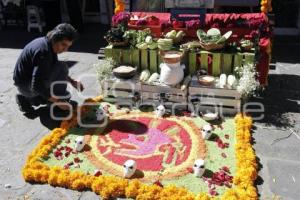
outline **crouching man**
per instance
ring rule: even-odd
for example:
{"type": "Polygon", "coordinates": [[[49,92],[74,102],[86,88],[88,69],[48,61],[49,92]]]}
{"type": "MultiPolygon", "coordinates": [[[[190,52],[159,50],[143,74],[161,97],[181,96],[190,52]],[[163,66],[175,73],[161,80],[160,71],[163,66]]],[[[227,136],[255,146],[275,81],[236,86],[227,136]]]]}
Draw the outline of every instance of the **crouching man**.
{"type": "Polygon", "coordinates": [[[65,63],[58,61],[57,55],[66,51],[71,46],[77,35],[76,30],[69,24],[58,24],[52,31],[48,32],[46,37],[41,37],[34,40],[25,46],[16,63],[13,76],[14,83],[18,90],[18,94],[16,96],[16,101],[21,111],[25,114],[33,114],[36,112],[33,107],[43,104],[48,104],[57,103],[57,106],[62,110],[69,110],[72,106],[70,102],[71,95],[67,90],[67,84],[68,82],[79,91],[84,90],[83,84],[69,77],[68,72],[68,68],[65,63]]]}

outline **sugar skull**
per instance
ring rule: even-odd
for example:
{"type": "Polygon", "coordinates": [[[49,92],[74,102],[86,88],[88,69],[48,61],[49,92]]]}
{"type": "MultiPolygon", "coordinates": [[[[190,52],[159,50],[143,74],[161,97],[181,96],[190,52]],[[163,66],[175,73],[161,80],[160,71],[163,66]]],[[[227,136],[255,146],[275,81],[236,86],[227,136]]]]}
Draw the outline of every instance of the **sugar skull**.
{"type": "Polygon", "coordinates": [[[156,108],[155,113],[157,118],[158,117],[163,117],[165,115],[166,111],[165,107],[161,104],[156,108]]]}
{"type": "Polygon", "coordinates": [[[107,112],[103,109],[101,107],[97,108],[96,113],[97,122],[98,121],[103,121],[107,116],[107,112]]]}
{"type": "Polygon", "coordinates": [[[82,151],[85,145],[84,138],[84,136],[78,136],[75,140],[75,150],[78,152],[82,151]]]}
{"type": "Polygon", "coordinates": [[[221,74],[220,77],[220,82],[219,80],[220,88],[224,88],[226,86],[227,82],[227,75],[225,74],[221,74]]]}
{"type": "Polygon", "coordinates": [[[196,177],[202,177],[202,174],[203,176],[205,170],[204,165],[204,160],[200,159],[199,159],[195,161],[194,164],[193,168],[193,172],[196,177]]]}
{"type": "Polygon", "coordinates": [[[136,162],[133,160],[128,160],[124,163],[123,167],[124,175],[125,178],[129,178],[133,176],[137,168],[136,162]]]}
{"type": "Polygon", "coordinates": [[[229,75],[227,79],[228,86],[230,89],[234,88],[234,87],[236,84],[236,77],[233,75],[229,75]]]}
{"type": "Polygon", "coordinates": [[[204,125],[201,130],[201,132],[203,139],[207,140],[208,139],[211,137],[213,129],[211,125],[204,125]]]}

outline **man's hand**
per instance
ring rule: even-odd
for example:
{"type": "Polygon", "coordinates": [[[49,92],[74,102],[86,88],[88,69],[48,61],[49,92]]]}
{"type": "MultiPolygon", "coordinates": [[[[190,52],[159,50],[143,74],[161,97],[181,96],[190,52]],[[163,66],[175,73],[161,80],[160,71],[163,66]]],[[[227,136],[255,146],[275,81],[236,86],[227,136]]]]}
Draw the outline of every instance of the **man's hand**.
{"type": "Polygon", "coordinates": [[[72,106],[69,102],[65,101],[61,101],[55,97],[51,96],[53,97],[51,97],[47,100],[53,103],[57,106],[62,110],[71,110],[72,108],[72,106]]]}
{"type": "Polygon", "coordinates": [[[73,87],[77,89],[77,90],[81,92],[82,90],[83,92],[84,88],[83,84],[79,81],[73,80],[71,84],[72,84],[73,87]]]}
{"type": "Polygon", "coordinates": [[[60,109],[65,111],[68,110],[72,110],[72,105],[70,103],[66,102],[62,102],[56,105],[60,108],[60,109]]]}

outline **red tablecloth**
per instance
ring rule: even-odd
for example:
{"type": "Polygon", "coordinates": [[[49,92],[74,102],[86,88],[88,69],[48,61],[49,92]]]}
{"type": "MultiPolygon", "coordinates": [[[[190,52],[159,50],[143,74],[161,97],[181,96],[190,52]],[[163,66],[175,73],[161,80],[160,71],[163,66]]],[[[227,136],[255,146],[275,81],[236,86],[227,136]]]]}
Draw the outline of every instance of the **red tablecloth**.
{"type": "MultiPolygon", "coordinates": [[[[233,33],[230,41],[238,41],[242,38],[253,39],[254,34],[258,33],[259,28],[260,30],[260,40],[259,44],[260,48],[260,57],[257,66],[258,78],[262,86],[266,86],[269,68],[270,53],[271,39],[270,41],[271,35],[268,25],[268,20],[267,16],[263,13],[258,13],[228,14],[205,14],[205,23],[202,28],[206,30],[213,27],[219,28],[223,34],[228,31],[232,29],[233,33]]],[[[160,26],[152,27],[155,34],[159,37],[162,32],[172,29],[173,28],[164,28],[164,23],[170,23],[171,13],[162,13],[140,12],[134,12],[133,14],[139,17],[150,16],[157,16],[160,20],[160,26]]],[[[196,32],[197,28],[193,30],[187,28],[188,35],[192,37],[196,37],[196,32]]],[[[136,29],[140,28],[146,28],[144,27],[135,27],[136,29]]],[[[204,24],[201,21],[200,24],[204,24]]]]}

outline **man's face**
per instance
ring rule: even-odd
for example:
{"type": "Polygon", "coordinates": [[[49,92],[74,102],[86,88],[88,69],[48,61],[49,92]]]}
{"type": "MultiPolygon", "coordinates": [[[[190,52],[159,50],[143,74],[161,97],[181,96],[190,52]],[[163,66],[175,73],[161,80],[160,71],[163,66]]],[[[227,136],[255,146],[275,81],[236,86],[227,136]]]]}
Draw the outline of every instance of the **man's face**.
{"type": "Polygon", "coordinates": [[[53,44],[53,51],[57,54],[59,54],[67,51],[72,44],[72,41],[67,40],[64,40],[56,42],[53,44]]]}

